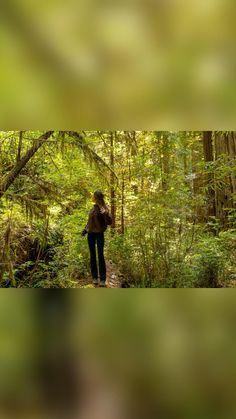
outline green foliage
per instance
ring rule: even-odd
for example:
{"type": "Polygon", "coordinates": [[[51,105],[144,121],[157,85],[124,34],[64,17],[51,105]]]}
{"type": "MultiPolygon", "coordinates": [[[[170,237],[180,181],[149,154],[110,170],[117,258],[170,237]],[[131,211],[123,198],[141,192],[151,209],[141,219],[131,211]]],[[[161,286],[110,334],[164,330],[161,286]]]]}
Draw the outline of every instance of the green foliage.
{"type": "Polygon", "coordinates": [[[133,268],[133,256],[135,251],[134,247],[130,243],[128,235],[117,235],[110,236],[112,235],[107,235],[106,239],[107,245],[107,253],[110,259],[114,261],[115,263],[120,269],[127,281],[131,284],[135,279],[135,272],[133,268]]]}
{"type": "MultiPolygon", "coordinates": [[[[62,288],[86,286],[89,279],[89,255],[86,237],[82,238],[80,234],[86,223],[89,209],[92,205],[91,194],[95,189],[104,189],[108,206],[112,187],[115,195],[116,231],[106,233],[106,257],[115,263],[130,285],[137,287],[209,287],[230,286],[236,281],[235,238],[236,216],[235,183],[235,156],[223,152],[211,162],[205,162],[202,144],[202,132],[115,131],[113,137],[113,163],[111,159],[110,131],[62,132],[54,131],[53,135],[40,149],[22,170],[0,200],[0,236],[1,252],[0,285],[42,288],[58,287],[62,288]],[[220,205],[217,214],[209,213],[209,200],[220,205]]],[[[23,132],[21,144],[18,131],[0,132],[0,183],[10,173],[20,155],[24,154],[42,132],[23,132]]]]}
{"type": "Polygon", "coordinates": [[[221,248],[218,238],[211,236],[206,236],[199,241],[196,245],[194,250],[195,252],[192,258],[193,267],[195,271],[194,286],[199,287],[216,287],[220,286],[220,274],[224,272],[225,264],[225,256],[221,248]]]}
{"type": "MultiPolygon", "coordinates": [[[[131,236],[127,234],[124,236],[114,236],[109,246],[109,253],[114,261],[119,265],[128,280],[136,287],[179,287],[190,288],[194,287],[213,288],[227,286],[232,280],[236,280],[236,259],[235,252],[236,246],[235,235],[235,231],[227,232],[222,232],[219,237],[201,232],[196,233],[195,243],[189,248],[190,235],[190,230],[181,237],[182,243],[166,242],[165,239],[161,242],[155,243],[155,248],[160,250],[153,251],[145,242],[141,247],[137,242],[135,246],[131,236]],[[178,247],[182,246],[182,250],[178,247]]],[[[146,232],[151,240],[150,231],[146,232]]]]}

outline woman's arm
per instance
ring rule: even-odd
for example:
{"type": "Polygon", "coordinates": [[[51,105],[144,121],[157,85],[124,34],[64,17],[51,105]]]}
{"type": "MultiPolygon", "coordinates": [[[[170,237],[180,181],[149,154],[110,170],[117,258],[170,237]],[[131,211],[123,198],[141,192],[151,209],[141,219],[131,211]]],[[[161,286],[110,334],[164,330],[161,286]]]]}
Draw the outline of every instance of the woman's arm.
{"type": "Polygon", "coordinates": [[[81,236],[85,236],[88,232],[89,219],[91,212],[90,210],[87,223],[85,227],[81,233],[81,236]]]}
{"type": "Polygon", "coordinates": [[[109,212],[105,214],[106,223],[107,225],[111,225],[112,223],[112,218],[109,213],[109,212]]]}
{"type": "Polygon", "coordinates": [[[81,236],[85,236],[88,232],[88,222],[87,224],[83,230],[81,234],[81,236]]]}
{"type": "Polygon", "coordinates": [[[112,223],[112,217],[110,215],[108,208],[101,207],[103,208],[100,209],[101,215],[102,213],[105,219],[105,221],[107,225],[111,225],[112,223]]]}

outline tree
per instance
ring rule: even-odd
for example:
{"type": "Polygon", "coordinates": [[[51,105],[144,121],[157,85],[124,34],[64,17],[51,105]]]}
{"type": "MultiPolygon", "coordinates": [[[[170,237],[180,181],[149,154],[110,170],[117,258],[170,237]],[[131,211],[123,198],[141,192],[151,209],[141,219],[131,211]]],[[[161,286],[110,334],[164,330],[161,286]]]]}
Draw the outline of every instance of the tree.
{"type": "Polygon", "coordinates": [[[53,131],[47,131],[47,132],[43,134],[36,140],[34,140],[34,144],[32,146],[25,154],[22,158],[18,158],[18,159],[15,165],[2,181],[0,184],[0,200],[2,197],[12,184],[30,160],[35,154],[39,149],[48,139],[53,133],[53,131]]]}
{"type": "Polygon", "coordinates": [[[235,273],[234,240],[231,236],[235,227],[236,183],[235,155],[236,149],[235,132],[170,132],[136,131],[51,131],[41,133],[30,131],[0,132],[0,183],[1,187],[0,216],[0,286],[63,287],[79,286],[88,276],[88,253],[87,242],[79,235],[87,220],[88,212],[92,205],[91,192],[98,188],[104,192],[113,216],[113,229],[106,233],[106,250],[111,260],[130,283],[136,286],[154,287],[219,286],[235,273]],[[227,258],[227,266],[223,264],[227,258]]]}
{"type": "Polygon", "coordinates": [[[114,155],[114,151],[115,137],[116,133],[110,132],[110,165],[112,172],[111,170],[110,179],[110,193],[111,211],[112,223],[111,228],[114,230],[116,226],[116,204],[115,185],[115,179],[114,172],[115,166],[114,155]]]}
{"type": "MultiPolygon", "coordinates": [[[[216,216],[215,196],[214,185],[214,175],[212,171],[208,171],[205,180],[207,187],[207,210],[206,208],[207,215],[207,219],[208,219],[213,216],[216,216]]],[[[207,168],[210,168],[214,160],[213,149],[213,144],[212,131],[204,131],[203,134],[203,142],[204,158],[207,168]]]]}
{"type": "Polygon", "coordinates": [[[231,210],[236,208],[235,203],[235,198],[234,194],[236,190],[236,175],[235,171],[236,163],[235,165],[236,153],[236,142],[235,133],[229,132],[215,132],[215,146],[216,164],[216,190],[215,194],[216,204],[216,215],[220,220],[223,225],[227,225],[227,215],[231,210]]]}

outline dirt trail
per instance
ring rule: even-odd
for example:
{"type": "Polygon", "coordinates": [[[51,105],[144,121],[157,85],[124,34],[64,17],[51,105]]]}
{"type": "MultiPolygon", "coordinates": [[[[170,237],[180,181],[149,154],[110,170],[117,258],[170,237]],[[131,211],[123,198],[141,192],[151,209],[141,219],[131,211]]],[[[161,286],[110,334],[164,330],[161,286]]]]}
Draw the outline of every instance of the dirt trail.
{"type": "Polygon", "coordinates": [[[107,278],[106,285],[107,283],[107,288],[121,288],[123,283],[124,279],[123,275],[121,274],[111,261],[107,261],[109,262],[106,262],[107,270],[107,278]]]}
{"type": "MultiPolygon", "coordinates": [[[[124,277],[119,271],[117,267],[110,261],[106,261],[107,276],[106,283],[106,288],[122,288],[124,283],[124,277]]],[[[79,285],[84,287],[99,288],[99,286],[93,286],[91,277],[89,277],[83,280],[79,280],[79,285]]]]}

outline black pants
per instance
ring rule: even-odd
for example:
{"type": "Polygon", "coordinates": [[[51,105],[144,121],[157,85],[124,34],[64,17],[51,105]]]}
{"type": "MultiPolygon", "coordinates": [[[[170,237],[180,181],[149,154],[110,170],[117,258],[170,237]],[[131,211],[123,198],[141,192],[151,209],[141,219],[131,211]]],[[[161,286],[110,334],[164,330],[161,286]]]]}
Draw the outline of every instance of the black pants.
{"type": "Polygon", "coordinates": [[[98,272],[96,256],[96,243],[97,245],[98,258],[99,268],[99,276],[101,281],[105,281],[106,279],[106,268],[104,256],[104,233],[88,233],[88,242],[90,253],[90,263],[92,278],[94,279],[98,279],[98,272]]]}

